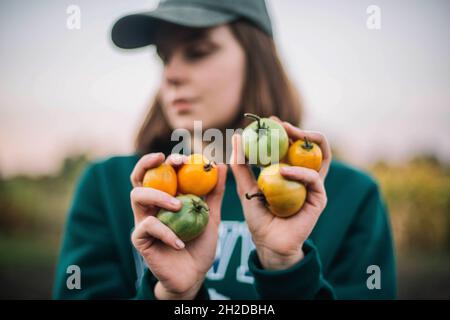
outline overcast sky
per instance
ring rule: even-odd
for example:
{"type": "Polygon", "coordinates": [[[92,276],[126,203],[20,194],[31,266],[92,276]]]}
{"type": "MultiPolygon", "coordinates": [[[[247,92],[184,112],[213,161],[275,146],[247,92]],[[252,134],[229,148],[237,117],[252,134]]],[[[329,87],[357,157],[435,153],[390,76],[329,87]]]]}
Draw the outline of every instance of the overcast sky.
{"type": "MultiPolygon", "coordinates": [[[[401,161],[418,152],[436,152],[443,160],[450,161],[450,125],[450,0],[385,0],[367,1],[359,0],[323,1],[276,0],[267,2],[272,14],[276,40],[287,69],[303,95],[306,103],[305,129],[323,131],[335,147],[346,152],[350,162],[356,165],[364,165],[378,158],[401,161]],[[369,30],[366,25],[368,5],[377,5],[381,10],[381,30],[369,30]]],[[[112,22],[122,14],[155,8],[155,1],[143,0],[122,1],[102,0],[48,1],[0,0],[0,172],[4,175],[23,173],[43,173],[55,170],[66,153],[92,149],[96,157],[132,152],[133,138],[156,88],[162,70],[151,47],[127,52],[113,48],[109,36],[112,22]],[[81,29],[71,31],[66,27],[67,7],[72,4],[79,6],[81,13],[81,29]]]]}

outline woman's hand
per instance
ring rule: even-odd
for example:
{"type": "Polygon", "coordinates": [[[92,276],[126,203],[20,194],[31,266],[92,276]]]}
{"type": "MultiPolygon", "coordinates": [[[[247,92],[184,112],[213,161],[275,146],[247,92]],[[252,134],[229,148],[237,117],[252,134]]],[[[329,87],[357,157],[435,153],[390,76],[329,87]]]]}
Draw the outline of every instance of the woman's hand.
{"type": "MultiPolygon", "coordinates": [[[[132,243],[143,257],[149,268],[159,281],[156,285],[154,291],[157,299],[193,299],[197,294],[212,263],[215,256],[220,220],[221,201],[223,197],[227,167],[222,164],[218,164],[218,182],[214,190],[205,198],[210,210],[210,218],[205,230],[199,237],[185,244],[176,236],[174,232],[155,217],[160,208],[176,211],[181,210],[181,202],[177,199],[164,192],[152,188],[142,187],[142,180],[147,169],[159,166],[164,160],[164,156],[161,152],[144,155],[137,163],[131,175],[131,180],[133,187],[130,197],[135,221],[135,229],[132,235],[132,243]]],[[[172,165],[179,165],[186,159],[182,155],[170,155],[166,161],[172,165]]]]}
{"type": "Polygon", "coordinates": [[[231,160],[231,166],[237,185],[237,191],[241,201],[245,217],[255,245],[257,253],[262,265],[266,269],[276,270],[289,268],[303,258],[302,245],[311,233],[319,217],[328,202],[324,186],[324,181],[330,166],[331,158],[331,150],[325,136],[318,132],[304,131],[286,122],[282,122],[277,118],[271,117],[275,120],[280,122],[286,130],[290,139],[294,140],[306,138],[310,141],[315,142],[320,146],[323,154],[323,160],[320,172],[307,168],[297,167],[281,168],[280,172],[285,178],[302,182],[307,187],[307,197],[303,206],[298,213],[287,218],[279,218],[270,213],[261,201],[251,200],[246,199],[245,194],[258,192],[257,182],[249,166],[245,164],[240,135],[233,135],[233,152],[231,160]]]}

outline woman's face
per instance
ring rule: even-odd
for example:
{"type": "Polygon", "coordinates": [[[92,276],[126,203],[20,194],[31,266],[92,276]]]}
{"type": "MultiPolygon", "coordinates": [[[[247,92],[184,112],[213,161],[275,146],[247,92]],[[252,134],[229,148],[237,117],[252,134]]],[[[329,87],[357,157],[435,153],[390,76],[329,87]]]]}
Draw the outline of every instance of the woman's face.
{"type": "Polygon", "coordinates": [[[243,49],[233,35],[228,25],[223,25],[209,29],[201,36],[186,32],[171,33],[170,40],[162,40],[158,42],[157,51],[164,63],[164,68],[160,92],[160,96],[164,113],[172,129],[183,128],[193,131],[194,125],[194,120],[201,120],[203,130],[210,128],[224,128],[231,123],[238,113],[245,75],[245,55],[243,49]]]}

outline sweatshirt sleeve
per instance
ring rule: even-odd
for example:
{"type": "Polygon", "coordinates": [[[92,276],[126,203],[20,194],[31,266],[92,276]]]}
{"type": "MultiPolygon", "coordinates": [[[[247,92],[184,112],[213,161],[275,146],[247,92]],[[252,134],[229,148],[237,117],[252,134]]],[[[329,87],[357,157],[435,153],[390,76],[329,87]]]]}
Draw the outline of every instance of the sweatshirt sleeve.
{"type": "Polygon", "coordinates": [[[333,299],[334,295],[333,290],[323,277],[317,250],[312,241],[309,239],[303,244],[304,258],[294,265],[287,269],[281,270],[265,270],[262,266],[255,249],[251,252],[249,259],[249,270],[253,273],[255,280],[255,288],[261,299],[333,299]]]}
{"type": "Polygon", "coordinates": [[[328,273],[323,270],[319,252],[311,239],[306,240],[303,246],[305,257],[289,269],[276,271],[263,269],[254,249],[249,258],[249,268],[255,279],[255,287],[261,299],[395,299],[396,289],[395,264],[390,229],[385,206],[381,198],[377,185],[373,184],[362,201],[336,257],[328,268],[328,273]],[[375,282],[373,274],[374,269],[370,266],[379,267],[380,283],[379,288],[374,287],[375,282]]]}
{"type": "Polygon", "coordinates": [[[396,266],[393,241],[387,208],[377,183],[372,182],[369,189],[360,205],[356,215],[339,250],[329,268],[327,278],[332,284],[339,299],[395,299],[397,290],[396,266]]]}
{"type": "MultiPolygon", "coordinates": [[[[53,295],[53,299],[155,299],[153,291],[157,281],[148,268],[144,271],[142,279],[137,287],[124,275],[117,247],[112,240],[112,229],[107,218],[105,204],[102,200],[97,170],[98,164],[91,164],[84,171],[78,183],[68,217],[58,263],[56,268],[53,295]],[[77,270],[79,271],[79,280],[78,285],[75,279],[77,270]]],[[[208,299],[209,297],[204,285],[195,299],[208,299]]]]}

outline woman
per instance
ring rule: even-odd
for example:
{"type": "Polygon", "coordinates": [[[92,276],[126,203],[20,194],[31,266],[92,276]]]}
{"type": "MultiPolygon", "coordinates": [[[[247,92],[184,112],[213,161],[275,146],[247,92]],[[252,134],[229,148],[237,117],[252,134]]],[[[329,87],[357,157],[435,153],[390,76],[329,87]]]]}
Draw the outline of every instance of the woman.
{"type": "Polygon", "coordinates": [[[54,298],[225,299],[326,299],[395,298],[395,263],[387,213],[376,182],[369,176],[342,163],[332,160],[329,144],[324,134],[299,129],[301,110],[299,99],[283,69],[276,52],[270,21],[264,1],[230,1],[198,0],[194,1],[166,0],[153,12],[127,16],[117,21],[112,31],[112,39],[117,46],[128,49],[154,44],[164,65],[160,88],[138,135],[136,153],[130,156],[115,157],[91,164],[86,170],[79,183],[68,219],[54,289],[54,298]],[[217,186],[206,198],[210,211],[210,220],[202,236],[185,244],[167,227],[154,217],[159,208],[177,211],[181,206],[178,200],[161,191],[142,187],[142,179],[146,170],[165,162],[178,166],[183,156],[171,153],[175,143],[170,140],[172,130],[181,129],[194,130],[194,120],[201,121],[203,129],[216,128],[221,130],[244,127],[243,116],[245,111],[269,117],[282,124],[292,140],[307,138],[320,146],[325,156],[320,172],[296,167],[281,172],[285,178],[306,183],[308,190],[307,202],[294,217],[276,218],[258,201],[245,199],[245,193],[257,191],[255,171],[240,161],[241,135],[233,135],[231,160],[226,158],[227,143],[216,158],[230,164],[231,170],[224,164],[218,164],[219,177],[217,186]],[[67,270],[70,265],[79,266],[81,273],[79,288],[72,288],[67,270]]]}

